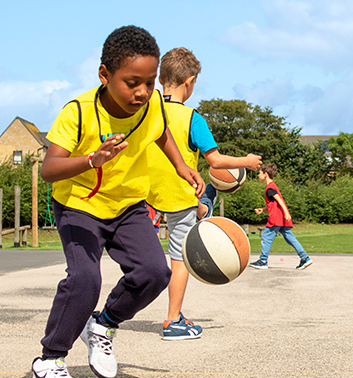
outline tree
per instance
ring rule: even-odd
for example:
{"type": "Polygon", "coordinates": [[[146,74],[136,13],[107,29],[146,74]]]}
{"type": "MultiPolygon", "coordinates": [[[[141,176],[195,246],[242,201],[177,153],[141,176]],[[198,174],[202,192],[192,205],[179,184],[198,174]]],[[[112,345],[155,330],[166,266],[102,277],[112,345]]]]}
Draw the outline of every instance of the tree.
{"type": "Polygon", "coordinates": [[[353,157],[353,134],[341,132],[337,137],[333,137],[328,140],[326,145],[327,149],[331,152],[332,166],[332,170],[336,172],[336,175],[341,176],[348,174],[353,177],[352,155],[353,157]]]}
{"type": "MultiPolygon", "coordinates": [[[[215,139],[219,146],[220,153],[236,156],[246,156],[249,152],[261,155],[264,163],[275,162],[282,177],[291,179],[294,183],[305,183],[305,180],[322,177],[326,168],[326,163],[324,159],[324,152],[319,148],[305,145],[299,140],[301,128],[296,127],[292,128],[287,127],[287,123],[284,117],[275,116],[269,106],[263,109],[259,106],[253,106],[245,101],[213,99],[209,101],[202,100],[197,110],[206,120],[215,139]]],[[[207,162],[201,158],[199,169],[208,169],[207,162]]],[[[250,173],[250,177],[254,177],[255,173],[250,173]]]]}
{"type": "MultiPolygon", "coordinates": [[[[20,212],[20,221],[21,225],[30,225],[32,220],[32,164],[29,159],[35,154],[28,154],[24,156],[22,165],[13,166],[12,159],[8,159],[0,164],[0,186],[3,190],[3,227],[14,227],[14,186],[19,185],[21,189],[20,212]]],[[[47,191],[49,190],[49,197],[52,189],[39,177],[38,184],[38,221],[40,225],[44,224],[48,209],[48,205],[47,199],[48,195],[47,191]]],[[[51,208],[51,203],[49,205],[51,208]]]]}

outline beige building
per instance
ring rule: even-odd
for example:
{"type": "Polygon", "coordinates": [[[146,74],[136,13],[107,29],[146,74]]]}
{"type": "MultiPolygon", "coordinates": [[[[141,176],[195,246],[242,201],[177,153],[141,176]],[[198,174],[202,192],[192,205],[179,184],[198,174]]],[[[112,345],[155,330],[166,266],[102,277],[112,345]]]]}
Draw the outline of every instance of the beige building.
{"type": "Polygon", "coordinates": [[[34,124],[19,117],[16,117],[13,121],[0,136],[0,162],[1,162],[10,158],[14,165],[22,164],[22,160],[25,155],[33,153],[37,156],[44,157],[50,142],[46,138],[46,133],[42,133],[34,124]]]}
{"type": "Polygon", "coordinates": [[[303,135],[305,136],[300,136],[299,139],[305,144],[310,144],[314,143],[318,141],[327,142],[330,138],[337,137],[337,135],[309,135],[307,136],[303,135]]]}

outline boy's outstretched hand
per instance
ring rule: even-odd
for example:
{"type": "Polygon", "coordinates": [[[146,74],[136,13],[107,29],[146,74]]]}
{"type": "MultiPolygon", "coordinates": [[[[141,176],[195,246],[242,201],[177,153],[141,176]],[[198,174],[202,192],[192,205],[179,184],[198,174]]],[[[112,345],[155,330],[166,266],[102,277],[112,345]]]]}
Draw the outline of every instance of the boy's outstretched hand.
{"type": "Polygon", "coordinates": [[[262,164],[262,160],[261,162],[262,157],[258,155],[255,155],[251,153],[246,156],[248,163],[246,168],[256,171],[258,169],[259,169],[262,164]]]}
{"type": "Polygon", "coordinates": [[[115,144],[126,136],[123,134],[115,134],[104,141],[97,150],[92,157],[92,162],[93,166],[97,168],[102,166],[106,162],[111,160],[129,144],[125,141],[117,145],[115,144]]]}
{"type": "Polygon", "coordinates": [[[200,174],[196,171],[189,167],[185,164],[183,164],[182,167],[177,168],[177,173],[180,177],[184,179],[194,188],[195,188],[195,195],[198,199],[199,198],[201,197],[205,190],[205,184],[200,174]]]}

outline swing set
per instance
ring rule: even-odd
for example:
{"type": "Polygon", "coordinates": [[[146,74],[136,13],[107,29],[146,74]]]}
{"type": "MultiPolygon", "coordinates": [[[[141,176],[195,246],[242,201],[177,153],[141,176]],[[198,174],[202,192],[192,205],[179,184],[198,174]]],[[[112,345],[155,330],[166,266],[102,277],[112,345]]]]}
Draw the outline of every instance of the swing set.
{"type": "Polygon", "coordinates": [[[47,207],[45,217],[44,226],[41,228],[44,230],[54,229],[55,227],[55,219],[52,219],[50,207],[50,187],[48,182],[47,185],[47,207]],[[47,218],[50,223],[50,227],[49,224],[47,227],[47,218]]]}
{"type": "MultiPolygon", "coordinates": [[[[38,170],[39,162],[43,162],[43,158],[37,157],[31,157],[30,160],[33,164],[32,169],[32,247],[38,247],[38,187],[38,170]]],[[[50,188],[48,183],[47,186],[47,206],[44,225],[41,230],[52,230],[56,229],[55,225],[55,221],[52,217],[50,209],[50,188]],[[47,227],[47,221],[51,223],[47,227]]]]}

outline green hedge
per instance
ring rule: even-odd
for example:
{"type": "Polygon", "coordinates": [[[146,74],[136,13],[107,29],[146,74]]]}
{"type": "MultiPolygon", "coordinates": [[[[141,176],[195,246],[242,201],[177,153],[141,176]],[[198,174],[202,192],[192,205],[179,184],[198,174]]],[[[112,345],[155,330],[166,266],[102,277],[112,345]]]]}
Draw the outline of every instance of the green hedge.
{"type": "MultiPolygon", "coordinates": [[[[336,179],[328,185],[318,181],[311,181],[301,186],[294,185],[277,176],[275,180],[285,200],[295,222],[303,221],[333,223],[353,223],[353,178],[347,175],[336,179]]],[[[29,158],[34,155],[24,156],[23,164],[19,166],[13,166],[11,160],[0,164],[0,186],[3,190],[3,228],[14,227],[14,186],[18,184],[21,188],[21,214],[20,219],[21,225],[31,225],[32,217],[32,164],[29,158]]],[[[243,187],[235,193],[229,194],[219,193],[224,197],[225,207],[225,216],[239,223],[256,224],[262,224],[266,222],[267,214],[255,215],[254,208],[265,206],[264,193],[265,185],[256,179],[247,178],[243,187]]],[[[54,222],[51,201],[46,198],[51,198],[51,185],[46,184],[39,175],[38,180],[38,226],[50,225],[50,216],[54,222]]],[[[202,169],[202,175],[204,179],[208,183],[208,170],[202,169]]],[[[214,211],[214,215],[219,215],[219,206],[214,211]]]]}
{"type": "MultiPolygon", "coordinates": [[[[353,179],[349,176],[342,176],[328,185],[313,181],[304,186],[297,186],[287,182],[279,177],[274,180],[279,188],[291,213],[294,222],[303,221],[333,223],[353,223],[353,179]]],[[[219,193],[224,199],[225,216],[234,220],[239,223],[258,224],[265,223],[268,215],[267,213],[259,215],[255,215],[254,208],[265,206],[264,193],[265,185],[254,179],[247,179],[243,187],[236,192],[231,194],[219,193]]],[[[219,215],[219,208],[216,208],[214,214],[219,215]]]]}
{"type": "MultiPolygon", "coordinates": [[[[31,155],[26,155],[23,160],[23,165],[14,166],[10,160],[6,161],[0,165],[0,186],[3,190],[3,207],[2,212],[3,228],[10,228],[14,227],[14,219],[15,215],[14,210],[14,186],[17,185],[21,187],[20,212],[20,225],[32,225],[32,164],[30,160],[31,155]]],[[[49,218],[48,202],[47,199],[49,189],[49,198],[51,198],[51,185],[47,185],[41,178],[39,173],[38,182],[38,223],[40,227],[45,224],[50,225],[49,218]]],[[[53,215],[50,200],[49,202],[50,214],[53,221],[53,215]]]]}

